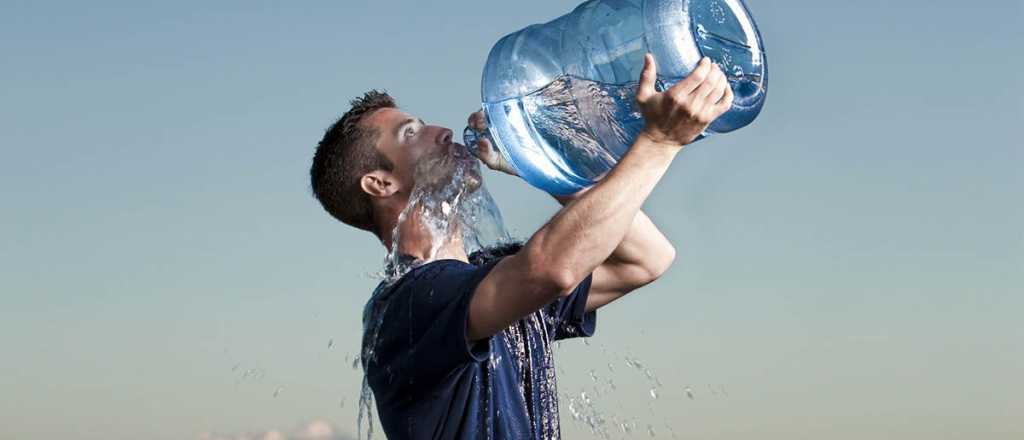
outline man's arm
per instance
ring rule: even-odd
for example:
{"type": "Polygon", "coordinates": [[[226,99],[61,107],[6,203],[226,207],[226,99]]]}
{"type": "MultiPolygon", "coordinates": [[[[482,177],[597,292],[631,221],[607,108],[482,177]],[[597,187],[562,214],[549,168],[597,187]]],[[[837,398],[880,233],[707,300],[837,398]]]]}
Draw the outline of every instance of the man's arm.
{"type": "MultiPolygon", "coordinates": [[[[570,202],[543,227],[534,234],[517,254],[502,259],[477,286],[469,306],[468,333],[470,341],[491,336],[517,320],[568,294],[580,282],[602,265],[623,242],[635,222],[650,222],[645,217],[638,219],[640,208],[682,147],[691,142],[716,118],[728,109],[732,100],[732,93],[721,71],[705,58],[693,73],[665,92],[657,93],[654,87],[656,72],[653,57],[647,54],[636,101],[645,117],[646,126],[630,149],[608,175],[586,192],[570,202]]],[[[627,244],[633,254],[642,255],[644,248],[632,249],[633,245],[642,246],[645,240],[631,241],[627,244]]],[[[618,280],[613,271],[599,275],[610,280],[618,280]]]]}
{"type": "MultiPolygon", "coordinates": [[[[637,214],[623,239],[608,258],[594,270],[585,310],[589,312],[604,306],[632,291],[659,279],[668,269],[675,259],[675,248],[645,213],[641,210],[637,214]]],[[[555,196],[556,200],[564,206],[582,194],[582,192],[571,196],[555,196]]]]}

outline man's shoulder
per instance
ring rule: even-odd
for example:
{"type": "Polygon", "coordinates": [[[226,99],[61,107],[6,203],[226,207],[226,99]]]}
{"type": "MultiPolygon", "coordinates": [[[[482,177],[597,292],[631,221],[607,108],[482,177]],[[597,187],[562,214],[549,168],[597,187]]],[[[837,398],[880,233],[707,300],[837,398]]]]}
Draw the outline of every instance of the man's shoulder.
{"type": "Polygon", "coordinates": [[[418,266],[409,271],[403,278],[409,278],[413,280],[433,280],[442,276],[476,270],[477,266],[460,260],[450,259],[443,259],[428,262],[418,266]]]}
{"type": "Polygon", "coordinates": [[[423,288],[433,287],[437,284],[471,282],[478,282],[502,259],[519,251],[523,244],[519,242],[508,242],[484,248],[469,255],[468,262],[454,259],[444,259],[431,261],[417,266],[410,270],[392,286],[395,291],[410,290],[417,291],[423,288]]]}
{"type": "Polygon", "coordinates": [[[439,259],[415,265],[395,281],[384,281],[379,284],[371,297],[370,304],[392,301],[396,296],[406,296],[424,291],[441,293],[441,296],[455,295],[477,283],[503,258],[516,253],[522,246],[522,242],[505,242],[479,250],[469,255],[469,262],[453,259],[439,259]]]}
{"type": "Polygon", "coordinates": [[[411,269],[391,287],[394,292],[416,291],[436,285],[449,283],[463,279],[474,273],[479,267],[463,261],[451,259],[445,259],[428,262],[411,269]]]}
{"type": "Polygon", "coordinates": [[[415,266],[396,280],[389,282],[385,280],[378,285],[364,307],[363,315],[364,331],[370,331],[372,326],[366,324],[381,321],[387,315],[408,315],[402,311],[411,308],[424,310],[443,305],[458,296],[464,281],[470,279],[476,272],[477,266],[458,260],[436,260],[415,266]]]}
{"type": "Polygon", "coordinates": [[[396,280],[391,282],[384,281],[378,286],[373,295],[375,299],[391,298],[412,293],[462,280],[476,272],[479,267],[463,261],[451,259],[444,259],[427,262],[416,266],[410,269],[403,275],[396,280]]]}

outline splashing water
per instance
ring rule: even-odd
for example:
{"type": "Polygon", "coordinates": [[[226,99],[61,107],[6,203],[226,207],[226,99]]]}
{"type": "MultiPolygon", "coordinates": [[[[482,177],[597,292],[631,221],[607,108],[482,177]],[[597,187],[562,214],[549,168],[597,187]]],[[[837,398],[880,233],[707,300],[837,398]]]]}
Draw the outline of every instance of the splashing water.
{"type": "MultiPolygon", "coordinates": [[[[414,170],[415,184],[392,232],[392,240],[382,271],[377,275],[382,281],[373,296],[386,289],[412,269],[431,261],[468,255],[486,247],[513,242],[505,228],[502,217],[493,199],[483,184],[479,164],[466,148],[452,143],[450,150],[422,157],[414,170]],[[411,258],[406,252],[419,251],[424,242],[428,247],[422,260],[411,258]]],[[[352,362],[355,369],[361,362],[364,373],[357,423],[359,438],[364,434],[363,421],[366,420],[365,438],[372,439],[374,431],[373,415],[374,405],[373,394],[366,376],[366,367],[375,361],[375,349],[388,304],[383,304],[383,309],[364,315],[365,339],[362,353],[352,362]]],[[[499,358],[491,360],[496,363],[502,362],[499,358]]]]}
{"type": "Polygon", "coordinates": [[[607,421],[602,413],[595,405],[591,397],[584,390],[577,395],[563,395],[563,399],[567,399],[567,406],[572,417],[575,421],[583,424],[589,428],[592,434],[605,439],[611,438],[607,426],[607,421]]]}
{"type": "MultiPolygon", "coordinates": [[[[645,422],[629,416],[630,409],[623,407],[618,395],[618,389],[612,376],[622,372],[638,375],[647,382],[646,393],[647,409],[651,411],[650,416],[654,416],[654,407],[663,397],[663,392],[669,392],[653,370],[635,357],[626,355],[619,357],[628,369],[615,369],[615,363],[606,363],[608,376],[599,375],[597,370],[589,370],[590,385],[578,394],[564,394],[563,398],[566,402],[573,421],[579,426],[589,431],[592,438],[619,438],[615,430],[628,437],[646,432],[651,437],[657,437],[659,432],[650,421],[645,422]]],[[[674,439],[677,435],[665,420],[665,431],[661,431],[662,436],[669,432],[674,439]]],[[[601,344],[599,347],[605,356],[614,356],[601,344]]],[[[688,387],[683,391],[693,400],[692,390],[688,387]]],[[[636,391],[629,390],[630,395],[636,391]]]]}
{"type": "Polygon", "coordinates": [[[358,406],[357,427],[357,438],[362,439],[363,429],[363,424],[364,418],[367,422],[366,435],[367,440],[372,439],[374,431],[373,416],[374,403],[373,394],[365,374],[364,376],[361,393],[358,406]]]}
{"type": "Polygon", "coordinates": [[[468,255],[487,246],[511,242],[511,236],[505,229],[503,219],[492,197],[483,184],[479,164],[466,148],[452,143],[451,154],[435,154],[421,159],[414,171],[415,183],[405,208],[401,213],[392,232],[392,243],[384,263],[384,269],[380,274],[385,284],[390,284],[399,279],[410,270],[424,263],[440,259],[457,257],[453,250],[461,248],[468,255]],[[406,259],[406,242],[416,242],[429,241],[429,250],[423,260],[406,259]]]}

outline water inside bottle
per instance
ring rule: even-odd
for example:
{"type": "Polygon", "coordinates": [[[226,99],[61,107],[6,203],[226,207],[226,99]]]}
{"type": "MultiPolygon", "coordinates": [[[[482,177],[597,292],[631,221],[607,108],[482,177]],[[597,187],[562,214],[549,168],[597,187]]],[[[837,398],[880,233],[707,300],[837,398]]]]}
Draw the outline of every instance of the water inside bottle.
{"type": "MultiPolygon", "coordinates": [[[[525,160],[549,160],[578,185],[585,186],[600,178],[619,160],[642,127],[642,117],[634,107],[636,83],[622,85],[601,83],[563,74],[541,89],[522,97],[483,105],[490,121],[491,130],[503,151],[515,148],[531,153],[525,156],[525,160]]],[[[517,169],[530,168],[521,166],[522,157],[510,157],[517,169]]]]}
{"type": "MultiPolygon", "coordinates": [[[[531,180],[530,170],[553,165],[574,184],[580,187],[591,185],[611,169],[626,152],[643,127],[644,120],[634,102],[638,83],[612,84],[594,81],[569,75],[561,75],[546,86],[522,97],[484,104],[490,125],[501,150],[506,151],[515,148],[521,153],[507,158],[531,180]]],[[[738,68],[730,68],[726,73],[735,93],[751,94],[750,88],[759,89],[760,77],[747,74],[738,68]]],[[[660,93],[683,78],[660,78],[655,87],[660,93]]]]}

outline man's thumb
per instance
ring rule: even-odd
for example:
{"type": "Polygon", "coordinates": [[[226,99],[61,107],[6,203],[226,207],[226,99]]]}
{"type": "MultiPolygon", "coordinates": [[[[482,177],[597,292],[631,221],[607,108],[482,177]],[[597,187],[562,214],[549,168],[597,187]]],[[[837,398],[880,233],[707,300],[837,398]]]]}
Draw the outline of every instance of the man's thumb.
{"type": "Polygon", "coordinates": [[[640,76],[639,84],[636,98],[639,103],[644,103],[656,94],[655,84],[657,76],[657,68],[655,60],[652,54],[646,52],[644,59],[644,66],[640,76]]]}

